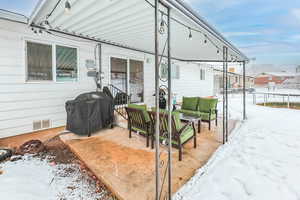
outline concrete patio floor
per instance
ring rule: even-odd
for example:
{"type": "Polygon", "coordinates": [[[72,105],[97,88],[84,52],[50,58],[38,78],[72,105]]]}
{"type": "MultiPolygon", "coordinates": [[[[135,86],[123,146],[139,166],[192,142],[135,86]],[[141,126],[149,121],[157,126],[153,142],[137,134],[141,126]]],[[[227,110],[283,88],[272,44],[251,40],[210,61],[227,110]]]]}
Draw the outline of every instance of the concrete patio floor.
{"type": "MultiPolygon", "coordinates": [[[[150,200],[154,199],[155,191],[155,151],[150,148],[146,148],[146,142],[145,138],[136,134],[130,139],[128,136],[128,130],[120,127],[116,127],[112,129],[103,130],[89,137],[81,137],[71,133],[59,136],[70,148],[88,167],[120,200],[150,200]]],[[[178,150],[173,147],[172,159],[173,157],[173,191],[174,193],[194,175],[195,171],[204,165],[221,144],[222,127],[221,123],[216,129],[213,125],[212,131],[208,131],[206,122],[202,126],[202,131],[197,136],[197,148],[194,150],[192,140],[184,145],[183,152],[183,159],[180,163],[178,160],[178,150]]],[[[163,182],[163,175],[165,174],[167,165],[167,147],[161,146],[162,152],[160,156],[161,160],[161,172],[162,178],[161,182],[163,182]]],[[[166,195],[167,187],[167,178],[166,178],[161,197],[163,200],[166,195]]],[[[236,121],[230,121],[229,125],[230,131],[235,127],[236,121]]]]}

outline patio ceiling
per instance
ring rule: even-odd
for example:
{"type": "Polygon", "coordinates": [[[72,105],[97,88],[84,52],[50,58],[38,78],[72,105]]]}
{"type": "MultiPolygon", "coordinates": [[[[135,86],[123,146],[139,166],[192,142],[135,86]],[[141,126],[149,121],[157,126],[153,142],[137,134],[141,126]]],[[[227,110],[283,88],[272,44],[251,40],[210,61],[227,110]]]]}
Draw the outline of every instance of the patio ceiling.
{"type": "MultiPolygon", "coordinates": [[[[154,0],[69,0],[71,6],[71,10],[69,14],[64,13],[65,4],[65,0],[54,0],[48,1],[44,0],[40,0],[28,23],[44,27],[46,18],[50,25],[49,29],[69,34],[92,39],[119,46],[143,51],[149,53],[154,53],[154,0]]],[[[224,45],[228,47],[229,60],[234,60],[243,61],[248,59],[239,50],[230,43],[220,34],[195,13],[185,4],[178,0],[164,0],[163,3],[172,8],[171,19],[171,35],[172,57],[177,59],[186,60],[221,61],[223,58],[222,50],[224,45]],[[189,38],[191,29],[192,39],[189,38]]],[[[161,21],[161,15],[163,19],[167,23],[167,9],[160,3],[159,24],[161,21]]],[[[161,53],[167,38],[167,33],[160,34],[160,51],[161,53]]],[[[165,31],[167,29],[165,24],[165,31]]]]}

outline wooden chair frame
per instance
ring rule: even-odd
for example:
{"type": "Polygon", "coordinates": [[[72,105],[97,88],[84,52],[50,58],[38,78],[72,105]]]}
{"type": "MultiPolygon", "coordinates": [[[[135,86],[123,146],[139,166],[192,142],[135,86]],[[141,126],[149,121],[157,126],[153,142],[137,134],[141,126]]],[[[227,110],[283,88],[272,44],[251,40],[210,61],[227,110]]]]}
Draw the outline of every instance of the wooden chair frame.
{"type": "MultiPolygon", "coordinates": [[[[149,145],[150,135],[151,135],[153,131],[151,131],[151,122],[149,121],[147,122],[145,118],[144,111],[140,109],[125,107],[127,114],[128,118],[128,122],[129,138],[133,137],[132,136],[132,131],[136,132],[137,131],[133,130],[133,127],[140,129],[146,132],[146,146],[149,147],[149,145]]],[[[142,135],[141,133],[140,135],[142,135]]]]}
{"type": "MultiPolygon", "coordinates": [[[[176,144],[171,143],[173,147],[178,148],[179,152],[179,161],[183,160],[182,159],[182,149],[183,145],[193,138],[194,140],[194,148],[198,147],[197,146],[197,137],[196,130],[194,126],[194,123],[188,123],[186,124],[179,130],[176,129],[175,117],[173,115],[172,118],[172,140],[176,141],[178,143],[176,144]],[[181,137],[180,137],[184,132],[184,131],[188,126],[192,126],[194,134],[193,135],[193,136],[183,143],[181,141],[181,137]]],[[[168,114],[166,113],[161,113],[159,114],[160,118],[159,116],[160,127],[159,125],[160,136],[162,136],[166,138],[168,138],[168,114]]],[[[151,120],[151,124],[153,128],[154,127],[156,119],[156,112],[148,112],[151,120]]],[[[154,148],[155,134],[153,133],[150,135],[152,136],[151,141],[151,147],[154,148]]],[[[162,140],[160,137],[160,141],[162,142],[162,140]]],[[[154,130],[154,128],[151,129],[154,130]]]]}

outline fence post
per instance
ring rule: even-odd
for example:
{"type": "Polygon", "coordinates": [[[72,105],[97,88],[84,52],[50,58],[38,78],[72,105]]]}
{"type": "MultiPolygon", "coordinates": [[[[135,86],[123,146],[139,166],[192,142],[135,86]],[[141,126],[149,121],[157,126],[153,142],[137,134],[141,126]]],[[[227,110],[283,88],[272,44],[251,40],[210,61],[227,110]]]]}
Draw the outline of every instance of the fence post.
{"type": "Polygon", "coordinates": [[[288,94],[288,105],[287,103],[289,109],[290,107],[290,94],[288,94]]]}
{"type": "Polygon", "coordinates": [[[266,106],[266,94],[264,94],[264,106],[266,106]]]}

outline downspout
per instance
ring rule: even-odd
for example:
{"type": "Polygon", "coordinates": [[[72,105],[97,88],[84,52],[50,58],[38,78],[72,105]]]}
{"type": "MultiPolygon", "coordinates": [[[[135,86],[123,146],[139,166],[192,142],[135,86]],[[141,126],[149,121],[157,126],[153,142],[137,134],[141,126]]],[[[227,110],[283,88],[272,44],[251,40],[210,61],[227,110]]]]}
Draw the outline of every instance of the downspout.
{"type": "Polygon", "coordinates": [[[100,43],[98,43],[98,57],[99,61],[97,62],[99,62],[99,66],[98,69],[99,67],[98,71],[99,70],[98,74],[99,78],[99,83],[100,81],[99,85],[98,90],[102,91],[103,85],[102,81],[103,77],[102,66],[102,44],[100,43]]]}

